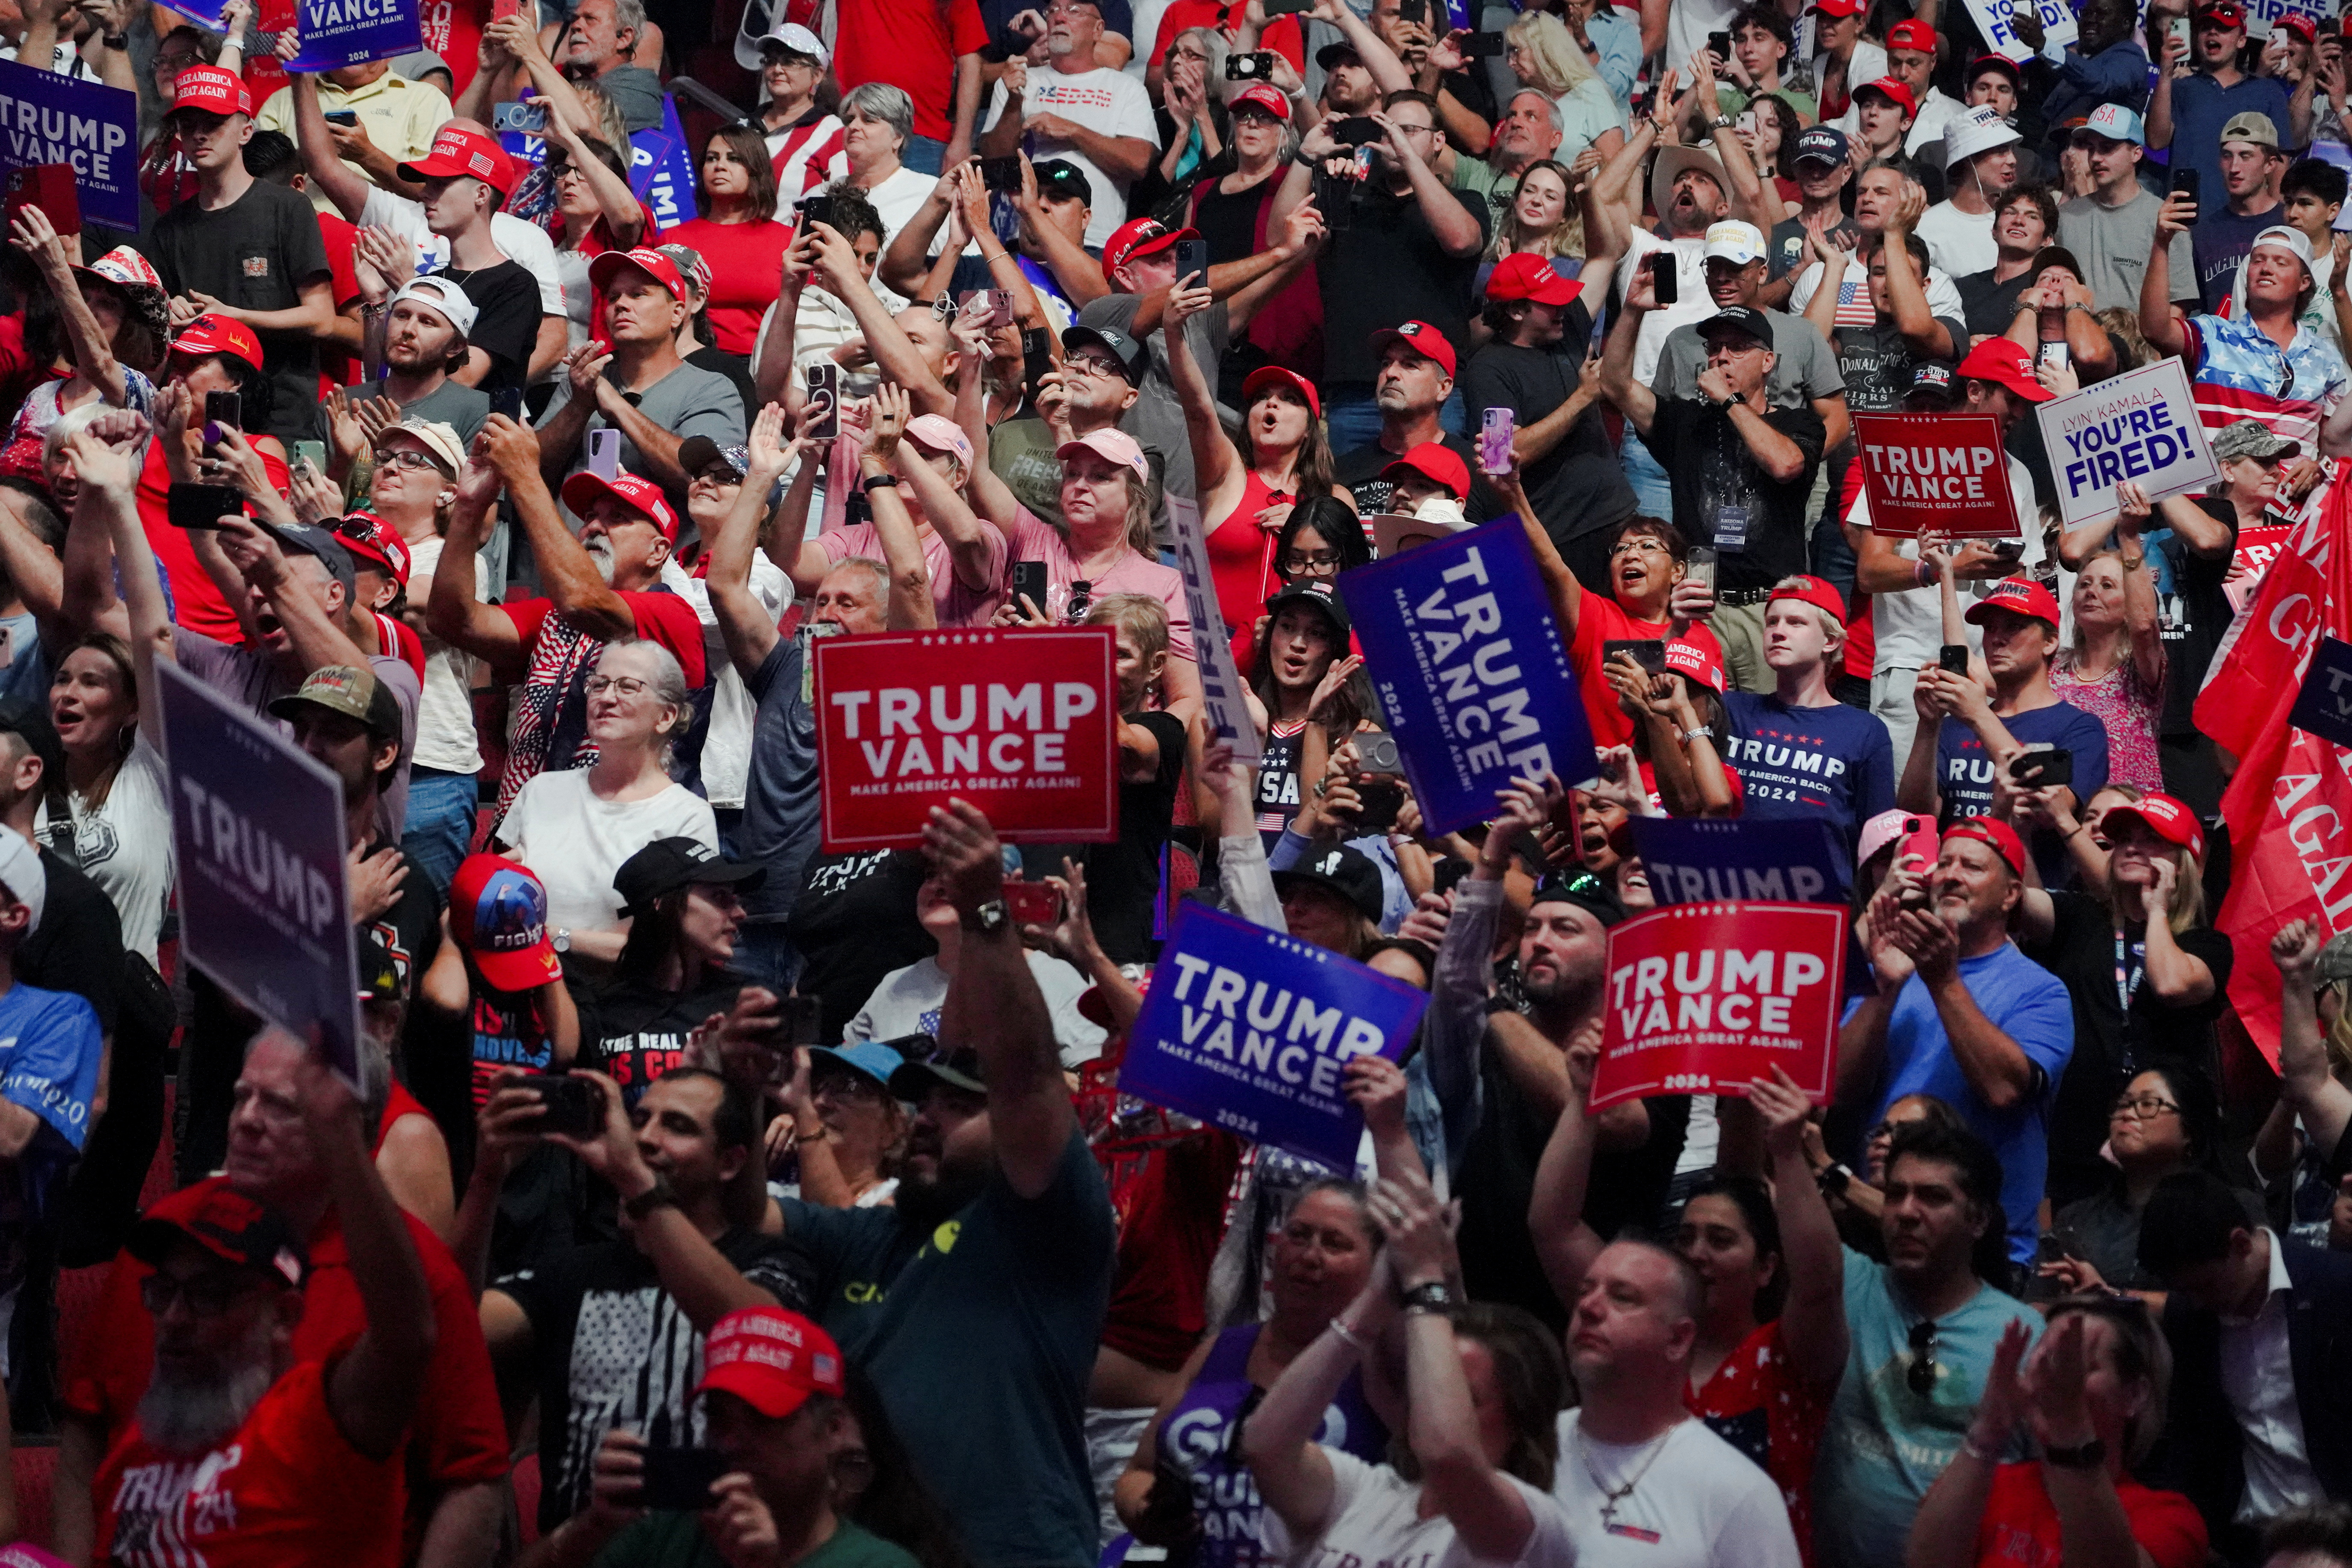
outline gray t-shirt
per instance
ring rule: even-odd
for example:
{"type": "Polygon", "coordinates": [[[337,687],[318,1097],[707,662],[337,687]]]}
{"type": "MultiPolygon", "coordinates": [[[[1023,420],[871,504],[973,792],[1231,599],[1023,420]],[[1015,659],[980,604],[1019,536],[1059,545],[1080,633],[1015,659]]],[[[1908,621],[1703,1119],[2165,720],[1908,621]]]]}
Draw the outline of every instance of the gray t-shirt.
{"type": "MultiPolygon", "coordinates": [[[[681,363],[676,370],[636,396],[635,407],[652,423],[682,437],[705,435],[723,447],[746,441],[742,400],[735,385],[724,376],[681,363]]],[[[590,416],[565,476],[586,469],[589,456],[585,432],[612,427],[600,411],[590,416]]],[[[624,432],[620,447],[619,467],[633,473],[646,473],[640,451],[624,432]]],[[[543,429],[570,401],[571,381],[560,378],[554,395],[538,423],[543,429]]],[[[683,491],[665,489],[671,506],[683,521],[686,498],[683,491]]],[[[566,508],[565,514],[577,531],[577,522],[566,508]]]]}
{"type": "Polygon", "coordinates": [[[664,116],[664,97],[660,78],[652,70],[631,64],[614,68],[593,79],[593,83],[618,112],[625,128],[632,134],[661,125],[664,116]]]}
{"type": "MultiPolygon", "coordinates": [[[[1152,367],[1135,404],[1121,420],[1121,427],[1147,447],[1157,447],[1165,457],[1164,486],[1169,493],[1188,497],[1197,494],[1193,460],[1187,424],[1171,380],[1162,335],[1156,331],[1147,341],[1152,367]]],[[[1229,342],[1227,310],[1221,305],[1192,316],[1186,323],[1188,347],[1206,380],[1214,388],[1220,363],[1229,342]]],[[[1111,328],[1134,337],[1133,324],[1142,296],[1115,292],[1084,306],[1077,320],[1082,326],[1111,328]]],[[[1221,409],[1221,417],[1233,418],[1221,409]]]]}
{"type": "MultiPolygon", "coordinates": [[[[2107,207],[2090,195],[2074,199],[2062,205],[2057,243],[2070,251],[2082,265],[2097,310],[2121,308],[2137,311],[2161,201],[2157,195],[2141,187],[2130,201],[2118,207],[2107,207]]],[[[2167,246],[2171,298],[2194,309],[2198,295],[2192,239],[2188,233],[2177,234],[2167,246]]]]}
{"type": "MultiPolygon", "coordinates": [[[[1769,311],[1777,358],[1767,386],[1772,406],[1793,407],[1843,394],[1845,388],[1836,353],[1811,322],[1801,317],[1780,311],[1769,311]]],[[[1697,377],[1706,367],[1706,351],[1698,324],[1689,324],[1675,329],[1664,343],[1651,389],[1658,398],[1696,399],[1697,377]]]]}
{"type": "MultiPolygon", "coordinates": [[[[402,418],[439,422],[450,426],[467,451],[491,409],[488,394],[453,380],[446,380],[437,389],[400,407],[402,418]]],[[[379,380],[352,389],[349,395],[355,401],[388,396],[385,381],[379,380]]]]}

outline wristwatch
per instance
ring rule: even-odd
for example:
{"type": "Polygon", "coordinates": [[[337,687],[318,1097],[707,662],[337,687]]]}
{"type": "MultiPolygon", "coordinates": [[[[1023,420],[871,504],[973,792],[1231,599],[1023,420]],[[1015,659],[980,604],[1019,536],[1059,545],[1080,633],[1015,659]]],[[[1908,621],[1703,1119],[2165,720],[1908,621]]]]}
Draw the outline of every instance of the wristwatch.
{"type": "Polygon", "coordinates": [[[1718,113],[1708,121],[1709,129],[1723,129],[1731,128],[1736,125],[1736,120],[1730,115],[1718,113]]]}
{"type": "Polygon", "coordinates": [[[1843,1196],[1854,1174],[1845,1163],[1834,1162],[1815,1174],[1817,1186],[1825,1198],[1843,1196]]]}
{"type": "Polygon", "coordinates": [[[993,933],[1003,929],[1007,923],[1009,917],[1006,903],[1000,898],[984,902],[968,914],[960,915],[960,922],[963,929],[986,933],[993,933]]]}
{"type": "Polygon", "coordinates": [[[2098,1468],[2105,1461],[2106,1451],[2103,1439],[2095,1436],[2086,1442],[2074,1447],[2044,1446],[2042,1457],[2047,1463],[2063,1468],[2085,1470],[2098,1468]]]}
{"type": "Polygon", "coordinates": [[[554,952],[560,954],[568,953],[572,948],[572,934],[568,928],[556,928],[551,934],[551,944],[554,952]]]}
{"type": "Polygon", "coordinates": [[[115,34],[111,35],[101,35],[102,41],[108,48],[119,51],[127,49],[130,41],[127,34],[115,34]]]}
{"type": "Polygon", "coordinates": [[[1454,1297],[1449,1287],[1442,1281],[1433,1281],[1402,1291],[1399,1300],[1405,1311],[1444,1312],[1454,1305],[1454,1297]]]}
{"type": "Polygon", "coordinates": [[[656,1209],[666,1206],[676,1206],[678,1203],[678,1196],[664,1176],[656,1175],[652,1186],[643,1193],[624,1201],[621,1205],[623,1212],[633,1221],[642,1221],[656,1209]]]}

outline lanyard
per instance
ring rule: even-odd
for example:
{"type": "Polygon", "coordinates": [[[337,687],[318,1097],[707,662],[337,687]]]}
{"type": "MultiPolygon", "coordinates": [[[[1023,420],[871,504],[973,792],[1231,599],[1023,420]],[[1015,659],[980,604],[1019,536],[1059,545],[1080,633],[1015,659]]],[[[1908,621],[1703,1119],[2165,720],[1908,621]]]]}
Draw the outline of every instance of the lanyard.
{"type": "Polygon", "coordinates": [[[2133,967],[2125,932],[2118,927],[2115,932],[2115,976],[2123,1026],[2123,1042],[2127,1067],[2133,1054],[2130,1048],[2131,1033],[2130,1014],[2133,996],[2145,976],[2145,957],[2137,968],[2133,967]]]}

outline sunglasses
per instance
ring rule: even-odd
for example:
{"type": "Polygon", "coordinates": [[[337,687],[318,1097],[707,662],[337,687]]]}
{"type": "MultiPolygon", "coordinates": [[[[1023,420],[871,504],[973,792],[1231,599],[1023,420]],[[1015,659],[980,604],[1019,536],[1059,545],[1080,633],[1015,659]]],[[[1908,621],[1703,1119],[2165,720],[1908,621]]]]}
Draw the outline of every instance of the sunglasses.
{"type": "Polygon", "coordinates": [[[1936,1381],[1937,1368],[1933,1357],[1933,1349],[1937,1331],[1934,1321],[1924,1321],[1912,1326],[1908,1334],[1908,1344],[1912,1358],[1905,1372],[1906,1384],[1912,1393],[1924,1398],[1932,1393],[1936,1381]]]}

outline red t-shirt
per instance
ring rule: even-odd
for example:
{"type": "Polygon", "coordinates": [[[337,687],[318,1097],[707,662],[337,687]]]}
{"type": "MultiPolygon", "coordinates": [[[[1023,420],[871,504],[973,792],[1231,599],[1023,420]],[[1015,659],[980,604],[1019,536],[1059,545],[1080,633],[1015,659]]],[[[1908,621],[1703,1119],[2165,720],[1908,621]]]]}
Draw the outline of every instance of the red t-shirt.
{"type": "MultiPolygon", "coordinates": [[[[1576,633],[1568,651],[1585,706],[1595,745],[1601,748],[1632,743],[1633,721],[1624,713],[1602,670],[1604,644],[1612,641],[1668,638],[1670,623],[1636,621],[1615,602],[1587,588],[1582,592],[1576,633]]],[[[1721,665],[1724,654],[1711,631],[1702,625],[1694,625],[1685,641],[1706,647],[1721,665]]]]}
{"type": "Polygon", "coordinates": [[[375,612],[374,618],[379,643],[378,651],[382,656],[401,658],[415,672],[421,681],[425,676],[425,655],[418,635],[402,620],[375,612]]]}
{"type": "MultiPolygon", "coordinates": [[[[662,645],[679,659],[689,689],[701,687],[707,680],[705,648],[699,619],[691,605],[677,594],[628,591],[618,595],[632,609],[637,637],[662,645]]],[[[525,646],[534,642],[553,606],[552,601],[542,597],[498,605],[509,618],[525,646]]]]}
{"type": "MultiPolygon", "coordinates": [[[[404,1215],[424,1266],[435,1309],[438,1334],[408,1440],[409,1472],[420,1490],[499,1480],[509,1469],[506,1429],[472,1291],[445,1245],[419,1219],[404,1215]]],[[[105,1424],[110,1451],[131,1437],[137,1406],[148,1385],[153,1360],[152,1319],[140,1300],[140,1283],[152,1269],[125,1252],[110,1267],[93,1321],[70,1339],[63,1381],[63,1402],[73,1413],[105,1424]]],[[[291,1342],[296,1361],[314,1367],[350,1344],[364,1325],[364,1313],[339,1224],[331,1210],[310,1238],[311,1274],[304,1288],[304,1311],[291,1342]]],[[[373,1557],[289,1552],[273,1561],[336,1562],[339,1568],[351,1568],[373,1557]]],[[[420,1536],[424,1521],[420,1515],[406,1521],[411,1547],[420,1536]]],[[[213,1555],[215,1565],[233,1560],[213,1555]]]]}
{"type": "MultiPolygon", "coordinates": [[[[2002,1464],[1997,1470],[1989,1500],[1979,1519],[1976,1559],[1982,1568],[2061,1568],[2063,1559],[2059,1516],[2048,1498],[2038,1462],[2002,1464]]],[[[2151,1489],[2125,1476],[2115,1486],[2134,1541],[2151,1557],[2156,1568],[2200,1568],[2207,1560],[2209,1542],[2206,1525],[2194,1505],[2181,1493],[2151,1489]]]]}
{"type": "Polygon", "coordinates": [[[1098,1144],[1095,1152],[1111,1181],[1118,1238],[1112,1294],[1101,1333],[1101,1343],[1160,1371],[1181,1368],[1207,1327],[1204,1310],[1209,1269],[1222,1237],[1226,1200],[1243,1152],[1239,1140],[1220,1130],[1202,1128],[1144,1153],[1140,1170],[1122,1173],[1118,1168],[1124,1151],[1098,1144]]]}
{"type": "MultiPolygon", "coordinates": [[[[234,610],[195,556],[187,531],[172,526],[168,521],[167,494],[171,480],[161,441],[150,441],[135,492],[141,518],[152,549],[168,579],[177,624],[233,647],[243,644],[244,632],[234,610]]],[[[264,449],[261,453],[269,481],[282,492],[291,485],[288,466],[274,452],[264,449]]]]}
{"type": "MultiPolygon", "coordinates": [[[[336,214],[318,214],[321,237],[329,258],[334,308],[339,312],[361,296],[355,264],[356,226],[336,214]]],[[[355,384],[359,368],[357,358],[342,349],[321,344],[320,354],[322,402],[328,390],[355,384]]]]}
{"type": "Polygon", "coordinates": [[[339,1568],[393,1568],[403,1560],[397,1521],[405,1491],[399,1456],[373,1461],[352,1447],[336,1425],[328,1403],[323,1363],[304,1361],[277,1381],[230,1438],[204,1455],[178,1457],[153,1447],[133,1427],[107,1456],[93,1492],[100,1513],[96,1539],[99,1559],[131,1568],[276,1568],[291,1563],[334,1563],[339,1568]]]}
{"type": "Polygon", "coordinates": [[[1279,586],[1271,554],[1280,531],[1265,529],[1258,521],[1259,513],[1271,506],[1296,500],[1296,495],[1274,491],[1254,469],[1246,473],[1244,491],[1234,510],[1209,531],[1204,542],[1219,609],[1232,640],[1238,668],[1248,668],[1256,619],[1265,613],[1265,600],[1279,586]]]}
{"type": "MultiPolygon", "coordinates": [[[[1162,14],[1159,34],[1153,42],[1149,65],[1162,65],[1167,49],[1179,34],[1192,27],[1218,28],[1227,25],[1229,12],[1238,12],[1242,7],[1223,5],[1217,0],[1175,0],[1162,14]]],[[[1260,48],[1280,52],[1303,77],[1305,67],[1303,39],[1297,17],[1292,14],[1276,18],[1261,32],[1260,48]]],[[[1239,16],[1232,17],[1233,25],[1239,26],[1239,16]]]]}
{"type": "Polygon", "coordinates": [[[430,1112],[405,1087],[395,1081],[391,1086],[384,1110],[370,1151],[372,1159],[381,1155],[383,1145],[394,1125],[404,1117],[413,1115],[430,1117],[430,1112]]]}
{"type": "Polygon", "coordinates": [[[488,0],[422,0],[417,8],[422,32],[422,48],[437,54],[449,66],[454,79],[451,95],[453,101],[466,91],[478,68],[479,42],[488,7],[488,0]]]}
{"type": "Polygon", "coordinates": [[[915,134],[945,142],[952,133],[957,59],[962,55],[979,53],[990,37],[976,0],[862,0],[839,7],[832,69],[842,83],[887,82],[908,92],[913,103],[915,134]]]}
{"type": "Polygon", "coordinates": [[[688,245],[698,252],[709,268],[712,279],[708,312],[716,346],[730,354],[751,355],[762,315],[780,294],[782,258],[793,237],[793,229],[778,222],[723,224],[698,217],[661,231],[657,243],[688,245]]]}
{"type": "Polygon", "coordinates": [[[1796,1376],[1781,1348],[1778,1321],[1760,1325],[1727,1357],[1701,1390],[1685,1389],[1685,1407],[1767,1471],[1782,1493],[1801,1556],[1808,1564],[1813,1560],[1810,1512],[1811,1477],[1818,1445],[1830,1413],[1834,1388],[1813,1388],[1796,1376]]]}

